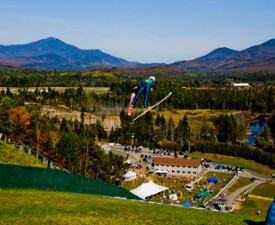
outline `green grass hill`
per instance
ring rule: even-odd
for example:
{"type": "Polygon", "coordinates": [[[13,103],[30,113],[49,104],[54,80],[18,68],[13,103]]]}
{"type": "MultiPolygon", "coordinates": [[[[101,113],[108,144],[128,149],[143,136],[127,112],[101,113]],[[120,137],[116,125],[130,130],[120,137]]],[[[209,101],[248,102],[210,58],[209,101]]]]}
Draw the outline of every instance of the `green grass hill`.
{"type": "Polygon", "coordinates": [[[176,224],[186,224],[190,225],[195,224],[197,225],[202,224],[212,225],[217,224],[237,225],[246,224],[261,224],[264,220],[264,216],[251,215],[248,213],[227,213],[187,208],[180,206],[172,206],[146,203],[133,200],[127,200],[111,198],[94,195],[79,194],[49,191],[0,189],[0,224],[19,224],[23,225],[38,224],[96,224],[100,225],[109,224],[125,225],[155,224],[167,224],[171,225],[176,224]]]}
{"type": "Polygon", "coordinates": [[[43,163],[34,157],[30,155],[29,155],[23,151],[21,151],[5,142],[1,141],[0,142],[0,163],[3,164],[8,164],[24,166],[39,167],[47,167],[47,165],[43,163]]]}

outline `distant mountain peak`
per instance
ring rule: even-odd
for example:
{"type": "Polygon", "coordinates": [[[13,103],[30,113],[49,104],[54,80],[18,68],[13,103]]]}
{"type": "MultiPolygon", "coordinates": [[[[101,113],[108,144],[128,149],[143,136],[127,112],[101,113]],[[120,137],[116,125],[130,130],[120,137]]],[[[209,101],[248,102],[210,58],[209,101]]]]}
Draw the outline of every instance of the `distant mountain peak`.
{"type": "Polygon", "coordinates": [[[224,47],[215,49],[209,53],[204,56],[188,61],[179,61],[171,65],[172,67],[185,70],[204,72],[220,72],[245,71],[274,71],[275,65],[275,61],[270,59],[275,58],[275,38],[268,41],[259,45],[256,45],[240,51],[235,50],[224,47]]]}
{"type": "Polygon", "coordinates": [[[47,45],[47,47],[49,47],[48,45],[63,46],[71,46],[75,48],[77,48],[77,47],[67,44],[59,39],[54,37],[49,37],[44,39],[42,39],[31,43],[29,44],[36,45],[47,45]]]}
{"type": "Polygon", "coordinates": [[[230,53],[235,52],[237,51],[226,47],[221,47],[219,48],[218,48],[209,53],[209,54],[214,53],[230,53]]]}
{"type": "Polygon", "coordinates": [[[55,37],[51,36],[50,37],[39,40],[42,41],[55,41],[64,42],[59,39],[55,37]]]}
{"type": "Polygon", "coordinates": [[[202,61],[206,61],[212,59],[218,60],[228,57],[230,55],[237,53],[238,51],[230,49],[226,47],[220,47],[222,48],[218,48],[212,51],[206,55],[198,58],[196,60],[202,61]]]}
{"type": "Polygon", "coordinates": [[[268,41],[263,43],[262,45],[265,46],[271,46],[275,47],[275,39],[272,39],[268,41]]]}
{"type": "Polygon", "coordinates": [[[53,37],[44,38],[47,40],[58,40],[61,41],[57,38],[53,37]]]}
{"type": "Polygon", "coordinates": [[[225,57],[231,54],[234,54],[238,52],[238,51],[225,47],[220,47],[222,48],[218,48],[212,51],[206,55],[202,57],[200,57],[200,58],[212,56],[219,57],[225,57]]]}
{"type": "Polygon", "coordinates": [[[98,49],[94,50],[83,50],[76,47],[72,45],[66,43],[55,37],[50,37],[43,39],[26,44],[17,45],[1,46],[0,44],[0,63],[10,64],[12,65],[21,66],[24,68],[56,69],[67,70],[74,70],[89,69],[98,66],[125,67],[131,68],[140,66],[144,65],[139,63],[133,62],[129,62],[121,58],[116,57],[109,54],[105,53],[98,49]]]}

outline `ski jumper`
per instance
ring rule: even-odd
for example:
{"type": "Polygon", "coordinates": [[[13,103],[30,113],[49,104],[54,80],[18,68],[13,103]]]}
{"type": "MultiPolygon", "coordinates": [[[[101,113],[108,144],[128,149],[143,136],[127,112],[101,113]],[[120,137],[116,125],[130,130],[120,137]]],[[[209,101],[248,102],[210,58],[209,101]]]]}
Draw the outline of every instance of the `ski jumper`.
{"type": "Polygon", "coordinates": [[[275,223],[275,197],[274,200],[269,209],[267,213],[266,218],[265,225],[274,225],[275,223]]]}
{"type": "Polygon", "coordinates": [[[145,96],[144,97],[144,108],[148,109],[148,101],[150,90],[152,87],[153,89],[155,85],[155,81],[151,79],[147,79],[145,80],[138,86],[137,93],[131,105],[134,106],[136,103],[142,92],[144,92],[145,96]]]}

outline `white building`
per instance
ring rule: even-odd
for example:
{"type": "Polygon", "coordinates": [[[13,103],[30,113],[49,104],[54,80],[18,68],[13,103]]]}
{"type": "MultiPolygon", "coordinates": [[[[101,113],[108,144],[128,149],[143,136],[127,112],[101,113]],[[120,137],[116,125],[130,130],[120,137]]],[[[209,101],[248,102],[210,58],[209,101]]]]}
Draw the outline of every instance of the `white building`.
{"type": "Polygon", "coordinates": [[[167,175],[184,176],[196,176],[200,174],[202,170],[201,163],[199,159],[189,159],[177,158],[159,157],[155,157],[154,160],[154,172],[159,171],[167,171],[167,175]]]}
{"type": "Polygon", "coordinates": [[[235,87],[248,87],[251,86],[247,83],[233,83],[231,84],[235,87]]]}

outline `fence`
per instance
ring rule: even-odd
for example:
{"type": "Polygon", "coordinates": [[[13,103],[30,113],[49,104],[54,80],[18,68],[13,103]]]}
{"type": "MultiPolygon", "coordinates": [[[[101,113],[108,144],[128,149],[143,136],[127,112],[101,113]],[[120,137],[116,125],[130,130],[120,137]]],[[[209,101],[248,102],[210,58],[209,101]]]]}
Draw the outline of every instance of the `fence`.
{"type": "Polygon", "coordinates": [[[79,193],[99,195],[115,197],[124,198],[130,199],[141,200],[141,199],[127,190],[112,184],[107,183],[102,181],[65,172],[60,170],[34,167],[29,167],[10,165],[0,164],[0,187],[7,188],[25,188],[45,190],[51,190],[69,192],[75,192],[79,193]]]}
{"type": "MultiPolygon", "coordinates": [[[[48,159],[44,156],[35,150],[26,145],[22,143],[20,143],[11,138],[1,133],[0,134],[0,140],[4,141],[13,146],[19,149],[20,150],[25,151],[26,153],[35,157],[42,162],[46,164],[48,164],[48,159]]],[[[56,169],[62,170],[68,172],[70,172],[64,168],[63,167],[56,164],[51,161],[50,163],[50,167],[56,169]]]]}

